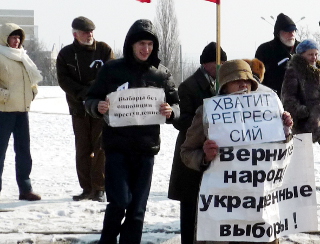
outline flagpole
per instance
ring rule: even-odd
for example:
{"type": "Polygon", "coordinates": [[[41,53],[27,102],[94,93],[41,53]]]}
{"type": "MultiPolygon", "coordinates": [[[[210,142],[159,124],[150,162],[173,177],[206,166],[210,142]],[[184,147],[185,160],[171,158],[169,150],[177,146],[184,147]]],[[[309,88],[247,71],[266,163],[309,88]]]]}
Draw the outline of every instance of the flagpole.
{"type": "Polygon", "coordinates": [[[219,88],[219,75],[218,75],[221,64],[221,60],[220,43],[220,32],[221,34],[220,22],[221,4],[221,2],[219,1],[217,1],[216,8],[216,81],[217,91],[219,88]]]}

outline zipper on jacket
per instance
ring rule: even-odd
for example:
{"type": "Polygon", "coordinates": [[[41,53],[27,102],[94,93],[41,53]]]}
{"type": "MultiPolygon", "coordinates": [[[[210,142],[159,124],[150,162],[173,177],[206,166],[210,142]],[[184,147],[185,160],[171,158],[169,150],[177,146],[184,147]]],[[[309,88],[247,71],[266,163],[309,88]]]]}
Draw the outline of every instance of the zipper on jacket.
{"type": "Polygon", "coordinates": [[[80,82],[82,80],[81,77],[79,66],[77,55],[77,53],[75,53],[75,58],[78,70],[80,82]]]}

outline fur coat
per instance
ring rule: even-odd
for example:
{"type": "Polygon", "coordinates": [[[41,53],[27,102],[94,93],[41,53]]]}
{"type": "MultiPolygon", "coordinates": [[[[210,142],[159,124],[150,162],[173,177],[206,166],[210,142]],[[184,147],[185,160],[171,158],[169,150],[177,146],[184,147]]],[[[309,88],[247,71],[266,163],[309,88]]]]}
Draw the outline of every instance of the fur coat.
{"type": "Polygon", "coordinates": [[[294,122],[293,130],[293,134],[306,133],[312,133],[313,142],[320,142],[320,131],[319,127],[320,123],[320,61],[317,60],[316,67],[309,65],[308,63],[301,55],[295,54],[288,64],[288,67],[286,71],[282,88],[282,93],[281,95],[283,104],[286,111],[290,112],[294,122]]]}

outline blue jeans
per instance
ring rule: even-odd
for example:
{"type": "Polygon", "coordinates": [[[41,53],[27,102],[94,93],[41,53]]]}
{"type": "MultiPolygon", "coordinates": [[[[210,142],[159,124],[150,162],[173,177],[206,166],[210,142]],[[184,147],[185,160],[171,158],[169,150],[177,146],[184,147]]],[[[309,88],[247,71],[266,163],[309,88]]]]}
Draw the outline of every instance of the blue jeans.
{"type": "Polygon", "coordinates": [[[99,243],[102,244],[113,244],[117,243],[117,237],[120,233],[119,242],[121,244],[140,244],[142,235],[143,225],[147,202],[151,185],[154,160],[154,155],[130,155],[118,153],[112,153],[106,152],[105,177],[105,186],[108,204],[106,208],[102,233],[99,243]],[[124,220],[122,224],[123,217],[124,220]]]}
{"type": "Polygon", "coordinates": [[[32,191],[31,182],[29,176],[31,172],[32,166],[32,161],[30,151],[30,140],[29,125],[28,112],[0,112],[0,192],[2,189],[2,176],[4,165],[5,156],[11,134],[13,134],[14,144],[15,157],[16,169],[16,179],[19,189],[19,193],[27,193],[32,191]]]}

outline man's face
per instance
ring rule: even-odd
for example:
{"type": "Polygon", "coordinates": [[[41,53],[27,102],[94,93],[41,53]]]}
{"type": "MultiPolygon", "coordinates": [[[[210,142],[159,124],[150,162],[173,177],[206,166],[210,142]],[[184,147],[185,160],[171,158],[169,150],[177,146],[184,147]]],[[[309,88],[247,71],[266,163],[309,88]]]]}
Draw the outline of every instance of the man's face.
{"type": "Polygon", "coordinates": [[[287,46],[290,47],[294,46],[295,41],[296,31],[288,32],[283,31],[281,30],[279,34],[279,37],[282,43],[287,46]]]}
{"type": "Polygon", "coordinates": [[[237,80],[230,82],[227,83],[225,89],[225,93],[228,94],[236,93],[242,91],[244,92],[242,93],[250,93],[251,91],[251,86],[252,84],[250,80],[246,80],[240,79],[242,80],[237,80]]]}
{"type": "MultiPolygon", "coordinates": [[[[217,66],[216,62],[210,62],[206,63],[202,64],[202,65],[208,74],[214,79],[216,79],[216,72],[217,66]]],[[[221,64],[225,63],[223,62],[225,61],[221,61],[221,64]]]]}
{"type": "Polygon", "coordinates": [[[318,58],[318,55],[319,53],[317,49],[310,49],[300,55],[305,58],[310,65],[315,65],[318,58]]]}
{"type": "Polygon", "coordinates": [[[85,31],[77,30],[77,31],[73,33],[74,37],[75,38],[79,41],[78,42],[82,44],[83,45],[92,45],[94,40],[93,37],[93,31],[85,31]]]}
{"type": "Polygon", "coordinates": [[[148,59],[152,52],[153,48],[153,41],[149,40],[141,40],[133,44],[133,51],[134,57],[138,60],[142,61],[146,61],[148,59]]]}
{"type": "Polygon", "coordinates": [[[14,36],[9,36],[8,39],[8,44],[11,48],[15,48],[18,49],[21,41],[20,38],[20,36],[18,35],[12,35],[14,36]]]}

